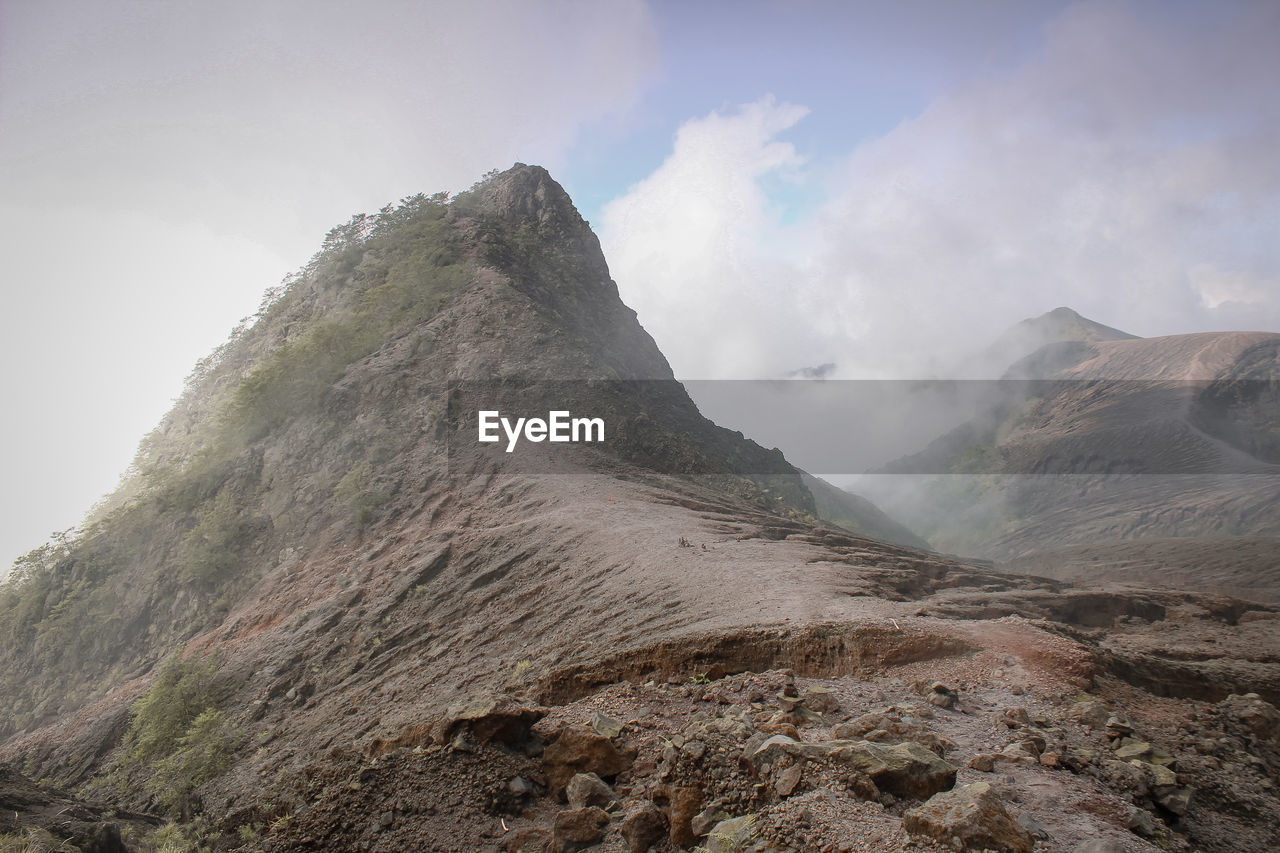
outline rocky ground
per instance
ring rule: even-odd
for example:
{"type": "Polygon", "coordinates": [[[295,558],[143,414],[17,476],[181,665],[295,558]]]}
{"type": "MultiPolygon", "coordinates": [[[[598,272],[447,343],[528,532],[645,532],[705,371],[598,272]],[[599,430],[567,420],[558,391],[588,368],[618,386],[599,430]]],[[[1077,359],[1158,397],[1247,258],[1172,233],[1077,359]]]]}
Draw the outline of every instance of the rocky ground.
{"type": "MultiPolygon", "coordinates": [[[[788,670],[613,685],[566,705],[545,709],[504,709],[457,722],[439,742],[396,748],[379,755],[329,755],[291,780],[298,806],[248,849],[267,850],[605,851],[813,851],[984,850],[1017,851],[1270,850],[1280,848],[1280,750],[1280,711],[1254,695],[1233,695],[1218,703],[1161,700],[1105,676],[1091,692],[1080,691],[1068,668],[1026,667],[1026,659],[989,650],[957,657],[946,670],[926,662],[893,667],[877,677],[803,678],[788,670]]],[[[1076,650],[1061,639],[1055,652],[1067,663],[1076,650]]]]}

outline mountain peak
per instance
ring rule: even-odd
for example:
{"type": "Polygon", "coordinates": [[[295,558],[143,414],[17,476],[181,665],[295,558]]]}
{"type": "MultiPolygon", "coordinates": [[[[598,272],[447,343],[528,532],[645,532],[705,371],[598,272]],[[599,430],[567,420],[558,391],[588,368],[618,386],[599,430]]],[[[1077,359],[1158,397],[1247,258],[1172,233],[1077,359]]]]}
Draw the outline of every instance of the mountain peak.
{"type": "Polygon", "coordinates": [[[1060,306],[1044,314],[1021,321],[1009,329],[1003,337],[1039,338],[1043,344],[1068,341],[1087,342],[1134,339],[1139,337],[1086,318],[1068,306],[1060,306]]]}
{"type": "Polygon", "coordinates": [[[476,214],[506,220],[534,220],[541,226],[554,225],[573,228],[586,228],[586,223],[576,209],[569,195],[544,167],[517,163],[505,171],[491,173],[471,190],[471,206],[476,214]]]}

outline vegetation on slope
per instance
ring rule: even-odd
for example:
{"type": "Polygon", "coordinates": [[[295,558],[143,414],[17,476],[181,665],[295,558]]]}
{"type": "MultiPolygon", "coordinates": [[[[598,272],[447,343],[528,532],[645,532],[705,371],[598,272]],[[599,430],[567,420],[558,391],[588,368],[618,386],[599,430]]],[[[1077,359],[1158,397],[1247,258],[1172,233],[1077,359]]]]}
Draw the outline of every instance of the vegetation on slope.
{"type": "MultiPolygon", "coordinates": [[[[1,737],[36,726],[104,691],[128,672],[155,664],[184,639],[222,616],[256,580],[268,554],[287,546],[299,531],[280,528],[262,501],[260,440],[292,421],[319,413],[344,370],[400,333],[437,313],[471,276],[444,196],[418,195],[373,216],[358,216],[328,234],[321,250],[300,273],[270,295],[250,326],[246,323],[189,377],[186,391],[164,423],[143,442],[134,465],[119,490],[94,513],[78,535],[62,534],[20,559],[0,591],[1,737]]],[[[316,470],[314,488],[338,493],[338,506],[358,524],[367,523],[385,501],[367,467],[353,458],[338,473],[316,470]]]]}

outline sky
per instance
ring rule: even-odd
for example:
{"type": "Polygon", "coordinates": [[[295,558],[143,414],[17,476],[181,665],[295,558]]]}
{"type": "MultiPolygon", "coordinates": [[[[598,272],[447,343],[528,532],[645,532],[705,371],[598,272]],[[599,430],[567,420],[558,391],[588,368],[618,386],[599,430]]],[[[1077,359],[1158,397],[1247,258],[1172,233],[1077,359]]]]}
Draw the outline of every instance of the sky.
{"type": "Polygon", "coordinates": [[[1065,304],[1100,322],[1145,336],[1228,329],[1280,330],[1280,11],[1276,2],[1039,2],[1032,0],[857,2],[645,2],[641,0],[434,2],[7,0],[0,4],[0,349],[6,364],[0,564],[71,526],[118,481],[141,439],[181,393],[183,379],[283,277],[305,264],[329,227],[415,192],[456,191],[515,161],[545,165],[567,189],[600,237],[615,280],[682,379],[767,378],[830,362],[842,378],[940,376],[1015,322],[1065,304]]]}

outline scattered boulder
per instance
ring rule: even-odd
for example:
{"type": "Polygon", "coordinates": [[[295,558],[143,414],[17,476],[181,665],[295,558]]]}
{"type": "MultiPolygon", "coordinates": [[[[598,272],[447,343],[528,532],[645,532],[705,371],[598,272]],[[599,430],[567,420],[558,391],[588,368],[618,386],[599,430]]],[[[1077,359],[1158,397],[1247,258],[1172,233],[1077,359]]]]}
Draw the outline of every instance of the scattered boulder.
{"type": "Polygon", "coordinates": [[[1099,729],[1105,726],[1107,721],[1110,717],[1110,712],[1102,703],[1092,699],[1088,699],[1076,702],[1067,710],[1068,716],[1082,726],[1088,726],[1093,729],[1099,729]]]}
{"type": "Polygon", "coordinates": [[[1173,789],[1159,795],[1157,801],[1161,806],[1173,814],[1180,816],[1186,814],[1190,806],[1191,799],[1194,792],[1192,788],[1183,787],[1173,789]]]}
{"type": "Polygon", "coordinates": [[[561,812],[556,816],[552,832],[558,853],[574,853],[594,844],[604,837],[605,828],[610,824],[610,817],[604,810],[597,807],[584,807],[561,812]]]}
{"type": "Polygon", "coordinates": [[[1174,757],[1162,749],[1152,746],[1147,742],[1128,739],[1122,739],[1116,749],[1115,756],[1118,760],[1132,761],[1137,760],[1156,765],[1165,766],[1170,766],[1174,764],[1174,757]]]}
{"type": "Polygon", "coordinates": [[[949,844],[958,838],[963,850],[993,850],[1002,853],[1033,853],[1035,838],[1011,816],[987,783],[978,782],[956,789],[936,794],[923,804],[906,812],[903,825],[909,833],[949,844]]]}
{"type": "Polygon", "coordinates": [[[833,713],[839,711],[839,702],[829,689],[817,685],[813,685],[805,689],[801,696],[801,704],[808,709],[822,714],[833,713]]]}
{"type": "Polygon", "coordinates": [[[754,834],[754,821],[752,816],[743,816],[722,821],[714,826],[708,836],[706,850],[710,853],[740,853],[754,834]]]}
{"type": "Polygon", "coordinates": [[[1280,711],[1275,706],[1264,700],[1257,693],[1248,693],[1243,695],[1231,694],[1219,704],[1220,710],[1227,716],[1241,723],[1256,736],[1263,740],[1272,740],[1280,736],[1280,711]]]}
{"type": "Polygon", "coordinates": [[[666,817],[656,805],[647,799],[629,806],[621,823],[621,833],[629,848],[629,853],[645,853],[668,833],[668,822],[666,817]]]}
{"type": "Polygon", "coordinates": [[[549,786],[554,795],[561,794],[573,776],[579,773],[593,773],[602,778],[610,778],[630,767],[631,760],[619,751],[611,739],[586,728],[569,727],[561,730],[555,740],[546,746],[542,758],[547,773],[549,786]]]}
{"type": "Polygon", "coordinates": [[[1150,838],[1158,836],[1161,832],[1157,819],[1144,809],[1135,808],[1130,814],[1126,824],[1127,828],[1139,836],[1150,838]]]}
{"type": "Polygon", "coordinates": [[[613,718],[603,714],[598,711],[593,711],[590,724],[592,729],[597,733],[608,738],[616,738],[623,732],[625,725],[622,721],[613,718]]]}
{"type": "Polygon", "coordinates": [[[732,817],[714,804],[705,809],[692,819],[691,828],[693,835],[698,838],[706,836],[716,824],[725,819],[732,817]]]}
{"type": "Polygon", "coordinates": [[[926,698],[929,703],[937,707],[944,708],[952,708],[956,703],[958,695],[955,691],[941,682],[935,682],[931,687],[931,691],[926,698]]]}
{"type": "Polygon", "coordinates": [[[910,742],[889,746],[868,741],[835,740],[821,743],[804,743],[780,735],[769,738],[748,757],[756,776],[764,776],[787,756],[785,764],[789,767],[803,760],[829,760],[854,770],[870,779],[880,791],[902,797],[925,798],[954,784],[957,768],[921,744],[910,742]]]}
{"type": "Polygon", "coordinates": [[[544,828],[536,827],[531,827],[515,831],[504,837],[502,848],[506,853],[546,853],[554,843],[552,833],[544,828]]]}
{"type": "Polygon", "coordinates": [[[1018,706],[1003,709],[997,717],[997,721],[1011,729],[1030,726],[1031,722],[1030,716],[1024,707],[1018,706]]]}
{"type": "Polygon", "coordinates": [[[1121,715],[1112,715],[1106,720],[1105,725],[1108,736],[1114,739],[1131,736],[1134,730],[1131,723],[1126,718],[1121,715]]]}
{"type": "Polygon", "coordinates": [[[803,765],[798,763],[787,768],[779,774],[774,784],[775,791],[778,796],[784,798],[791,795],[800,783],[803,771],[803,765]]]}
{"type": "Polygon", "coordinates": [[[595,773],[578,773],[571,778],[565,789],[566,797],[570,806],[574,808],[580,808],[588,806],[595,806],[605,808],[617,801],[617,797],[613,790],[595,773]]]}
{"type": "Polygon", "coordinates": [[[692,847],[697,839],[691,824],[702,808],[702,794],[699,789],[691,787],[677,787],[672,790],[670,801],[669,836],[673,843],[683,848],[692,847]]]}

